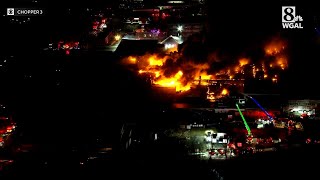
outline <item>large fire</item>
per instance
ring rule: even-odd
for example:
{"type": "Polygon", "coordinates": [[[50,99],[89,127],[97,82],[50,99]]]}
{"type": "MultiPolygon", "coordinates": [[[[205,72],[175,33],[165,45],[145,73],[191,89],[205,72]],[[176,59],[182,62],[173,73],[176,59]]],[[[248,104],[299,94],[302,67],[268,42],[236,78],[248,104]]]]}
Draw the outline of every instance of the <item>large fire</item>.
{"type": "MultiPolygon", "coordinates": [[[[174,76],[167,78],[160,78],[155,81],[154,84],[160,85],[166,87],[175,87],[176,89],[176,91],[185,91],[190,89],[190,86],[187,84],[182,84],[181,78],[183,77],[183,73],[182,71],[178,71],[174,76]]],[[[157,79],[157,74],[156,77],[157,79]]],[[[159,78],[159,75],[158,76],[159,78]]]]}
{"type": "MultiPolygon", "coordinates": [[[[177,53],[163,55],[157,54],[144,54],[146,55],[136,57],[130,56],[124,59],[125,64],[129,64],[134,65],[140,75],[146,75],[152,82],[152,84],[164,87],[175,87],[177,92],[187,91],[196,85],[200,85],[209,86],[211,81],[217,80],[232,81],[243,80],[247,78],[265,79],[269,79],[277,83],[279,70],[283,70],[287,68],[288,63],[285,52],[286,44],[285,42],[279,39],[274,39],[265,45],[264,49],[265,55],[259,59],[253,59],[249,57],[242,57],[237,60],[236,63],[226,65],[225,63],[223,68],[215,69],[215,64],[209,61],[196,62],[188,59],[184,59],[181,54],[177,53]]],[[[218,97],[226,96],[230,93],[226,87],[221,87],[219,93],[218,91],[212,92],[208,87],[207,98],[210,99],[214,99],[218,97]]]]}
{"type": "Polygon", "coordinates": [[[279,38],[274,38],[264,48],[266,56],[271,57],[274,59],[270,62],[269,67],[272,68],[278,67],[281,68],[283,71],[288,65],[288,61],[285,52],[286,44],[287,43],[279,38]]]}
{"type": "Polygon", "coordinates": [[[209,75],[204,71],[209,68],[208,64],[196,64],[192,62],[188,62],[180,64],[180,66],[177,66],[178,62],[181,59],[175,58],[171,58],[173,57],[167,55],[163,56],[157,55],[150,55],[149,54],[142,56],[138,57],[134,57],[130,56],[125,59],[126,64],[136,64],[139,70],[138,71],[139,74],[146,74],[150,76],[153,84],[158,85],[165,87],[175,87],[178,92],[190,90],[192,84],[192,80],[200,77],[200,76],[207,80],[211,79],[211,75],[209,75]]]}

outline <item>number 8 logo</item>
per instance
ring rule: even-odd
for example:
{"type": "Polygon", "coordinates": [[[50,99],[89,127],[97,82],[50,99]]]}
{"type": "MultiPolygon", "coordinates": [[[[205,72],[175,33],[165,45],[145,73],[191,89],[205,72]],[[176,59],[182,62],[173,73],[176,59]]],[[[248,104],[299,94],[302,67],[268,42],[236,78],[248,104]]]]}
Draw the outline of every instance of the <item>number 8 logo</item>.
{"type": "Polygon", "coordinates": [[[284,10],[284,14],[285,12],[284,19],[287,21],[292,21],[294,18],[293,14],[294,12],[293,8],[287,8],[285,9],[284,10]]]}
{"type": "Polygon", "coordinates": [[[293,6],[284,6],[282,9],[282,21],[285,22],[294,22],[295,14],[295,7],[293,6]]]}

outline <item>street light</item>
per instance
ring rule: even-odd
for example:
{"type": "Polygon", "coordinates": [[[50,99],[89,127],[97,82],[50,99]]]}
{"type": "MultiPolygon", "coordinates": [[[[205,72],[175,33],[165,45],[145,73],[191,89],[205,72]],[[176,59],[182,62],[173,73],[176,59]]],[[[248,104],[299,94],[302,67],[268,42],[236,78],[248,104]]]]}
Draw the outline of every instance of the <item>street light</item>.
{"type": "Polygon", "coordinates": [[[115,38],[116,41],[119,41],[121,37],[120,35],[116,35],[115,38]]]}
{"type": "Polygon", "coordinates": [[[180,34],[183,30],[183,26],[179,25],[177,28],[178,34],[178,36],[181,36],[181,34],[180,34]]]}

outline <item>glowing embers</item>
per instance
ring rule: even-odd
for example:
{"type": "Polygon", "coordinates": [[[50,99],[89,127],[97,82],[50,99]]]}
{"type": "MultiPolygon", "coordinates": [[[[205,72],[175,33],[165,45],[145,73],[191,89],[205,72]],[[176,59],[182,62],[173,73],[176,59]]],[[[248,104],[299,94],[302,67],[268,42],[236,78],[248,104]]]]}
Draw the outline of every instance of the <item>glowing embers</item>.
{"type": "Polygon", "coordinates": [[[207,89],[207,100],[211,101],[209,102],[214,102],[216,100],[229,95],[229,91],[225,88],[223,88],[223,89],[219,91],[219,90],[216,92],[211,91],[209,87],[207,89]]]}

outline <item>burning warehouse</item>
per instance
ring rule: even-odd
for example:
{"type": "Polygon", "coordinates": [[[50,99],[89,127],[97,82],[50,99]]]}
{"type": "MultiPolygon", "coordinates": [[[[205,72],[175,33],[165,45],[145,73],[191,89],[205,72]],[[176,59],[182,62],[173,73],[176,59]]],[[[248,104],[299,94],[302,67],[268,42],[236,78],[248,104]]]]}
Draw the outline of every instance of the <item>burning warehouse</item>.
{"type": "Polygon", "coordinates": [[[231,63],[226,63],[213,53],[209,54],[206,60],[199,61],[183,56],[183,53],[161,54],[145,54],[141,56],[129,56],[123,59],[123,64],[127,65],[139,75],[147,78],[151,84],[157,87],[165,87],[171,90],[174,89],[178,93],[187,94],[196,89],[205,92],[205,97],[209,100],[215,101],[216,100],[228,96],[232,90],[233,91],[243,92],[245,80],[249,79],[268,80],[277,83],[280,71],[285,70],[288,64],[285,54],[285,42],[276,37],[263,48],[264,55],[261,57],[253,59],[249,57],[241,57],[231,63]]]}

